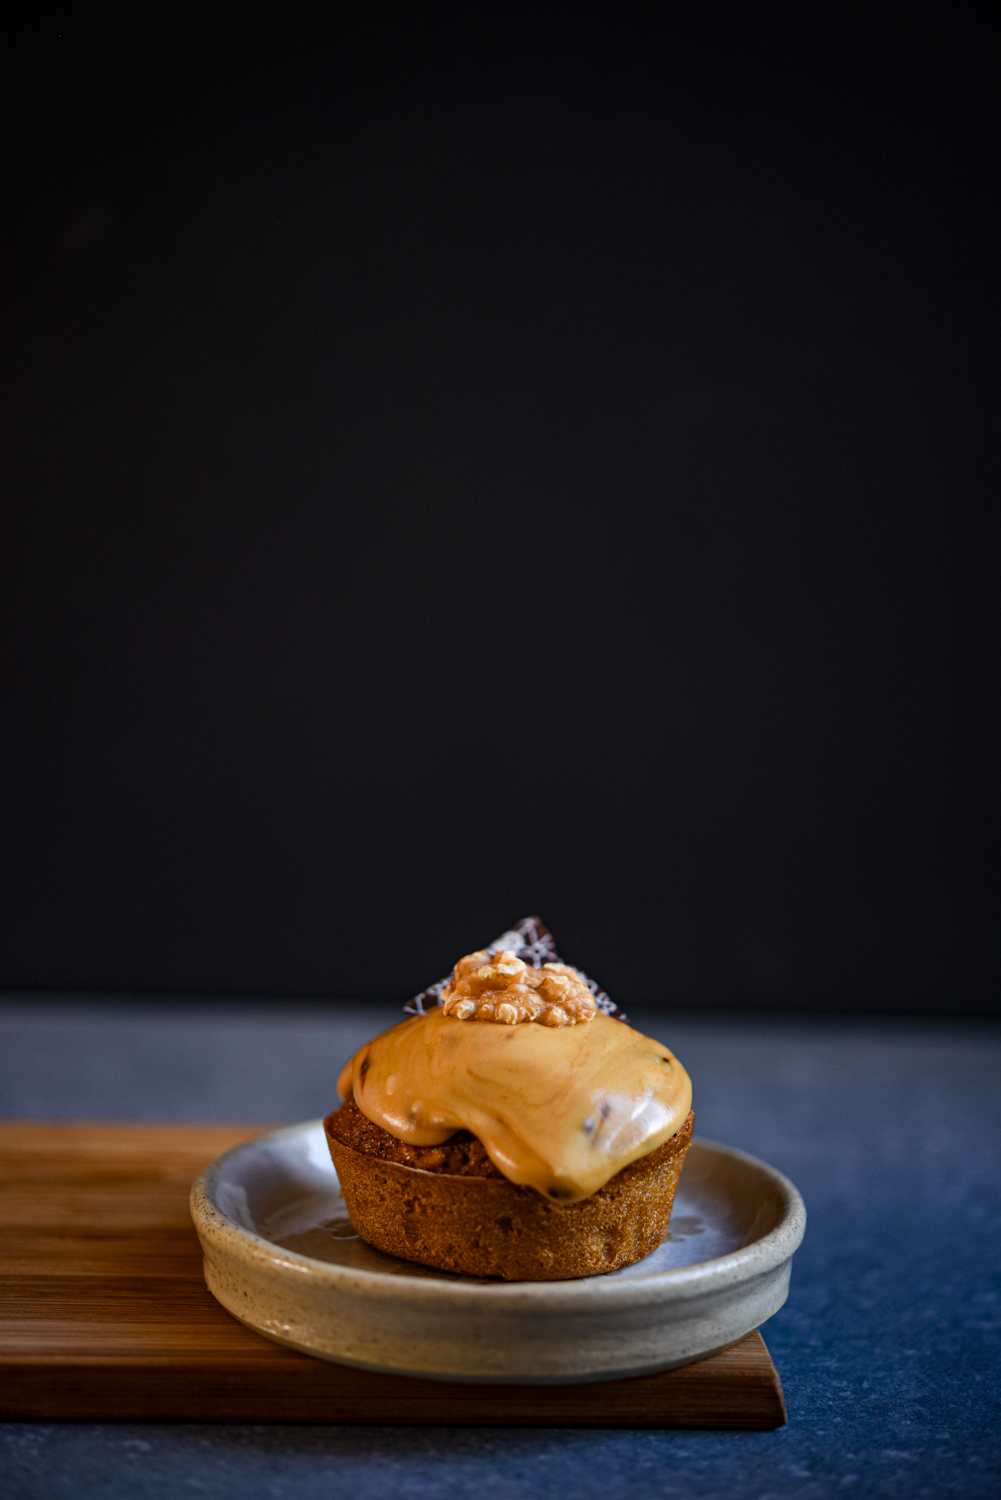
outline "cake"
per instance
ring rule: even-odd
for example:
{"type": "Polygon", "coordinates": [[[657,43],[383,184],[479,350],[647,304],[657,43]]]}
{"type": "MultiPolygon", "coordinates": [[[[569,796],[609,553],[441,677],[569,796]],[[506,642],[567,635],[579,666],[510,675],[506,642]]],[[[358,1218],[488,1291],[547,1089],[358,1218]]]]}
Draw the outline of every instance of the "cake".
{"type": "Polygon", "coordinates": [[[667,1048],[631,1028],[592,981],[557,958],[547,931],[532,918],[494,944],[460,959],[450,977],[412,1003],[412,1016],[365,1045],[344,1067],[337,1088],[344,1103],[325,1121],[327,1140],[352,1222],[361,1239],[388,1254],[464,1275],[520,1280],[568,1279],[607,1272],[642,1259],[657,1247],[667,1230],[677,1182],[692,1133],[691,1086],[686,1071],[667,1048]],[[521,940],[529,924],[549,940],[548,946],[521,940]]]}

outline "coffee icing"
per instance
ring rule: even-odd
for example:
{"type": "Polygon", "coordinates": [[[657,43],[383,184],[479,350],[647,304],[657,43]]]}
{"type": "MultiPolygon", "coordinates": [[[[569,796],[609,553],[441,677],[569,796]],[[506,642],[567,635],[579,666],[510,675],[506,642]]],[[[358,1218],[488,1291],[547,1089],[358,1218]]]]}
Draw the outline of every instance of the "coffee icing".
{"type": "Polygon", "coordinates": [[[536,1021],[507,1026],[488,1021],[460,1020],[438,1007],[397,1025],[363,1046],[343,1069],[337,1086],[342,1099],[352,1096],[365,1116],[411,1146],[439,1145],[461,1128],[478,1136],[496,1167],[512,1182],[524,1184],[563,1202],[593,1194],[628,1164],[651,1151],[675,1134],[690,1113],[692,1092],[690,1078],[669,1049],[600,1011],[585,1025],[546,1026],[536,1021]]]}

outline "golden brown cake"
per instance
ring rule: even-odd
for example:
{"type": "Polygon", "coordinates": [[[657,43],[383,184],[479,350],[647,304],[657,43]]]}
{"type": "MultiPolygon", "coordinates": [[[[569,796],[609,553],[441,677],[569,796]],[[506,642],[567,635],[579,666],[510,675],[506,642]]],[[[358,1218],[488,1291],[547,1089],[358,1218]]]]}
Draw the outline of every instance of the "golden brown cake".
{"type": "Polygon", "coordinates": [[[368,1121],[369,1131],[357,1131],[356,1120],[362,1118],[352,1099],[324,1121],[328,1142],[352,1221],[361,1239],[387,1254],[465,1275],[520,1280],[569,1279],[604,1273],[632,1263],[653,1252],[664,1238],[684,1157],[692,1135],[694,1111],[674,1137],[620,1171],[598,1191],[571,1203],[554,1202],[533,1188],[512,1183],[499,1172],[475,1137],[441,1147],[407,1147],[368,1121]],[[373,1134],[377,1132],[414,1158],[411,1164],[401,1160],[373,1134]]]}
{"type": "Polygon", "coordinates": [[[353,1224],[362,1239],[389,1254],[445,1270],[515,1280],[567,1279],[610,1271],[651,1254],[666,1233],[677,1182],[692,1132],[691,1085],[685,1070],[668,1049],[606,1013],[579,972],[559,962],[529,965],[513,950],[478,951],[459,961],[433,1009],[413,1016],[364,1046],[343,1069],[338,1085],[344,1104],[325,1121],[327,1140],[353,1224]]]}

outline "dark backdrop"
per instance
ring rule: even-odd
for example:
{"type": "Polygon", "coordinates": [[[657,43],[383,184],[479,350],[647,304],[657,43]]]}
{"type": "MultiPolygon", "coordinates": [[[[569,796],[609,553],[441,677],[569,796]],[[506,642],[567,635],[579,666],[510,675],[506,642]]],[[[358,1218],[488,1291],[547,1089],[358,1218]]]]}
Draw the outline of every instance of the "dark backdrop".
{"type": "Polygon", "coordinates": [[[414,991],[521,915],[538,910],[574,958],[625,1002],[984,1012],[997,984],[989,855],[996,772],[986,746],[992,567],[987,523],[996,486],[988,419],[998,396],[990,330],[992,120],[975,37],[940,29],[803,34],[681,28],[653,6],[589,30],[571,10],[397,8],[351,24],[283,21],[280,35],[238,13],[190,24],[136,11],[127,31],[57,12],[6,48],[3,521],[4,747],[0,983],[9,988],[384,996],[414,991]]]}

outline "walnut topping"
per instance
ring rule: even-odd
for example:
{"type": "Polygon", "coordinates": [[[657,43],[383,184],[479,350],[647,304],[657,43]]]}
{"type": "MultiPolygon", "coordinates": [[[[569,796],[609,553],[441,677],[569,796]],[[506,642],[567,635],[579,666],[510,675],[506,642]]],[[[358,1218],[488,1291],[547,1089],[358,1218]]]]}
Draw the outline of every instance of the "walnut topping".
{"type": "Polygon", "coordinates": [[[511,951],[502,950],[491,958],[485,951],[478,951],[459,960],[441,997],[444,1012],[461,1020],[487,1020],[509,1025],[538,1020],[551,1028],[590,1021],[596,1010],[595,1000],[575,969],[559,963],[546,963],[539,969],[528,966],[511,951]]]}

